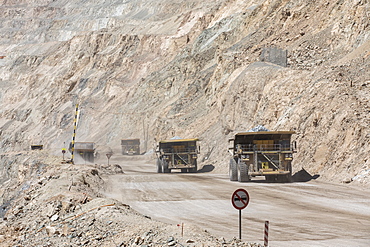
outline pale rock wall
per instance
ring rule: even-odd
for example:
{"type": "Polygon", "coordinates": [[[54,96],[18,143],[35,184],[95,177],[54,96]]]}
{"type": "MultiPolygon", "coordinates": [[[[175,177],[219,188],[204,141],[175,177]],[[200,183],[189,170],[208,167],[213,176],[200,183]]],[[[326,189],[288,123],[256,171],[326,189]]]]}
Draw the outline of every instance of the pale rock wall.
{"type": "Polygon", "coordinates": [[[186,138],[201,137],[203,154],[211,150],[210,156],[203,164],[213,164],[216,172],[227,172],[228,159],[227,140],[237,131],[244,131],[260,124],[271,130],[295,130],[299,149],[294,162],[294,170],[303,167],[313,174],[320,174],[322,178],[338,182],[350,179],[369,170],[370,56],[370,10],[368,1],[293,1],[285,0],[225,1],[103,1],[1,1],[0,28],[0,56],[7,56],[0,60],[0,153],[28,149],[31,143],[42,143],[52,154],[61,154],[60,149],[72,140],[74,108],[78,102],[81,111],[77,134],[77,141],[93,141],[102,147],[108,146],[119,153],[121,138],[141,138],[143,149],[150,150],[158,140],[179,136],[186,138]],[[272,46],[288,50],[288,67],[258,62],[262,49],[272,46]]]}

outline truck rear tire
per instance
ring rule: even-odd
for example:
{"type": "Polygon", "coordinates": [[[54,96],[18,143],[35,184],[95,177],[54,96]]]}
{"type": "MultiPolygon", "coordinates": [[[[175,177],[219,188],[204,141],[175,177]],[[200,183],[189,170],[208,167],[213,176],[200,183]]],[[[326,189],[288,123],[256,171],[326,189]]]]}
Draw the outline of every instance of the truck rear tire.
{"type": "Polygon", "coordinates": [[[290,173],[286,175],[286,182],[288,183],[292,183],[293,182],[292,175],[291,173],[290,173]]]}
{"type": "Polygon", "coordinates": [[[162,173],[162,167],[160,159],[158,158],[156,163],[157,167],[157,173],[162,173]]]}
{"type": "Polygon", "coordinates": [[[241,182],[246,182],[250,181],[249,175],[248,174],[248,170],[247,166],[245,162],[242,162],[239,158],[238,163],[238,181],[241,182]]]}
{"type": "Polygon", "coordinates": [[[232,158],[230,159],[229,168],[229,173],[230,181],[238,181],[238,171],[237,164],[234,158],[232,158]]]}
{"type": "Polygon", "coordinates": [[[281,176],[277,175],[267,175],[269,176],[265,176],[265,180],[268,182],[279,182],[281,176]]]}
{"type": "Polygon", "coordinates": [[[194,167],[193,168],[189,168],[188,172],[189,171],[191,173],[196,173],[197,171],[197,160],[194,160],[194,167]]]}
{"type": "Polygon", "coordinates": [[[286,175],[287,184],[288,183],[292,183],[293,182],[292,175],[292,165],[290,162],[288,166],[289,174],[286,175]]]}
{"type": "Polygon", "coordinates": [[[285,183],[290,183],[292,182],[292,178],[291,174],[285,174],[287,175],[283,175],[279,177],[278,182],[285,183]]]}

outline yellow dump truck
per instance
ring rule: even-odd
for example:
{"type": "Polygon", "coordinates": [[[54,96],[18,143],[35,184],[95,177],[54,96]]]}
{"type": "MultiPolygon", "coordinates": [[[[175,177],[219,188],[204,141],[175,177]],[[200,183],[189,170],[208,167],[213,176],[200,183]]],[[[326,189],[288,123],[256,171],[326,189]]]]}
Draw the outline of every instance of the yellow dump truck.
{"type": "Polygon", "coordinates": [[[179,169],[183,172],[197,172],[197,158],[199,153],[200,147],[197,145],[198,139],[171,139],[167,140],[163,140],[158,143],[156,152],[157,156],[157,165],[156,163],[158,173],[170,173],[172,169],[179,169]]]}
{"type": "Polygon", "coordinates": [[[31,146],[31,150],[42,150],[43,149],[43,145],[39,144],[34,144],[32,145],[31,146]]]}
{"type": "Polygon", "coordinates": [[[292,174],[292,167],[293,153],[296,153],[296,142],[291,143],[291,136],[296,133],[293,131],[259,131],[257,132],[244,132],[235,134],[234,138],[229,140],[230,145],[229,150],[232,156],[229,165],[229,172],[230,180],[233,181],[245,182],[250,181],[252,177],[260,176],[264,176],[267,181],[286,182],[291,182],[292,174]]]}
{"type": "Polygon", "coordinates": [[[121,140],[122,154],[125,155],[139,155],[140,153],[140,139],[123,139],[121,140]]]}

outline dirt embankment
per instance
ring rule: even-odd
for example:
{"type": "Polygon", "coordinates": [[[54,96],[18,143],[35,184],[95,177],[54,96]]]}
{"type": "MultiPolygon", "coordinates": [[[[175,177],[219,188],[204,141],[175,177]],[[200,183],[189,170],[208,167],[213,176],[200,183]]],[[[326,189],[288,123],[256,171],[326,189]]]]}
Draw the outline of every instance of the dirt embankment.
{"type": "Polygon", "coordinates": [[[235,239],[227,240],[211,236],[207,231],[187,224],[184,229],[176,225],[168,225],[151,219],[132,210],[129,205],[125,205],[115,200],[103,197],[98,191],[104,191],[105,183],[101,176],[123,172],[119,165],[81,165],[61,164],[61,157],[50,157],[45,151],[7,154],[2,157],[4,161],[11,161],[7,167],[7,176],[3,172],[1,177],[6,178],[1,189],[0,246],[139,246],[259,246],[258,244],[244,243],[235,239]]]}

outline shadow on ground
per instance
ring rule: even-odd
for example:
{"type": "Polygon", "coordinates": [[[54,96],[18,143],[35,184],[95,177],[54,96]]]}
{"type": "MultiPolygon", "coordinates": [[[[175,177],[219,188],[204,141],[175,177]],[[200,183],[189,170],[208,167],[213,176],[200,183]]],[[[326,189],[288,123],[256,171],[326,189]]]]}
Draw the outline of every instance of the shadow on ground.
{"type": "Polygon", "coordinates": [[[206,165],[202,167],[203,168],[197,171],[199,173],[211,172],[215,167],[212,165],[206,165]]]}
{"type": "Polygon", "coordinates": [[[307,182],[314,179],[316,179],[321,175],[312,175],[307,172],[303,167],[301,170],[295,173],[292,177],[293,182],[307,182]]]}

